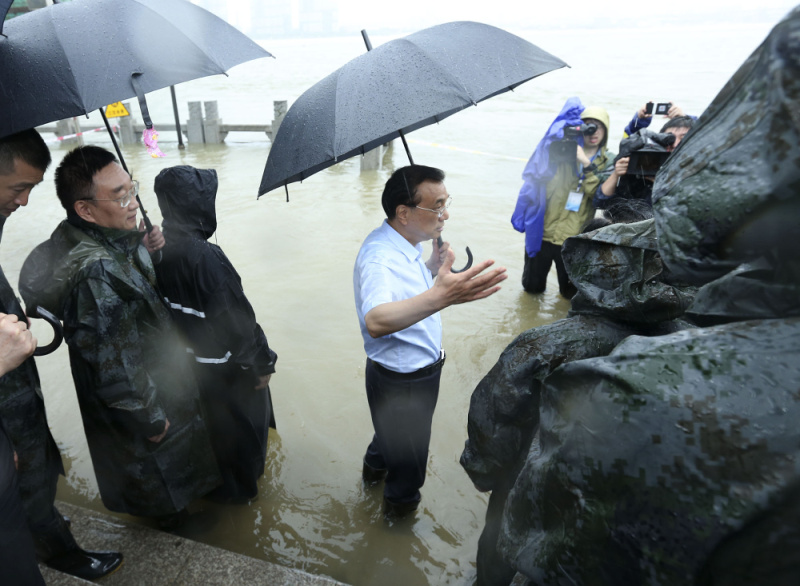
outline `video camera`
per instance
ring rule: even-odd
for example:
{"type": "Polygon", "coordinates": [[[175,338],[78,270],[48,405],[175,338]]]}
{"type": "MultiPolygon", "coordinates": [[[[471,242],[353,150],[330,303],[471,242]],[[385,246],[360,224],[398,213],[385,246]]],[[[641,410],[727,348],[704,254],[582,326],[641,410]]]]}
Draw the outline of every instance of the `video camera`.
{"type": "Polygon", "coordinates": [[[564,138],[551,144],[549,153],[550,161],[556,164],[564,163],[565,162],[574,164],[577,159],[577,139],[582,136],[590,136],[596,133],[598,128],[596,124],[581,123],[580,125],[564,127],[564,138]]]}
{"type": "Polygon", "coordinates": [[[597,125],[592,123],[583,123],[579,126],[570,126],[564,128],[564,138],[568,140],[576,139],[581,136],[591,136],[597,132],[597,125]]]}
{"type": "Polygon", "coordinates": [[[630,154],[630,158],[627,173],[638,176],[654,177],[669,155],[669,152],[641,151],[637,151],[630,154]]]}
{"type": "Polygon", "coordinates": [[[656,133],[647,129],[643,129],[620,142],[620,153],[617,158],[630,157],[627,174],[642,177],[654,177],[670,154],[666,148],[674,144],[675,136],[670,133],[656,133]]]}

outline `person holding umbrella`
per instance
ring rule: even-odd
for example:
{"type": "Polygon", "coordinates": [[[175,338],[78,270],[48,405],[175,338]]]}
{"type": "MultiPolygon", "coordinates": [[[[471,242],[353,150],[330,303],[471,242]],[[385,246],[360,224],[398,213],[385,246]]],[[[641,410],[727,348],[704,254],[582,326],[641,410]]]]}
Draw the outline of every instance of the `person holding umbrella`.
{"type": "Polygon", "coordinates": [[[143,243],[144,234],[136,230],[138,184],[123,170],[112,153],[98,146],[83,146],[66,155],[56,171],[56,191],[68,217],[57,226],[50,239],[35,248],[22,267],[19,289],[29,307],[41,306],[63,320],[77,396],[100,493],[104,505],[112,511],[157,518],[163,528],[174,528],[186,515],[186,505],[218,486],[220,477],[201,412],[197,388],[190,366],[185,344],[178,336],[159,290],[152,263],[143,243]]]}
{"type": "Polygon", "coordinates": [[[366,369],[366,390],[375,433],[363,459],[362,477],[366,485],[376,485],[385,479],[384,494],[385,517],[390,520],[402,517],[416,510],[421,498],[420,489],[424,482],[433,413],[436,405],[444,353],[441,346],[442,328],[439,311],[447,307],[488,297],[501,288],[497,285],[507,277],[504,266],[484,273],[495,261],[487,260],[459,274],[450,271],[455,257],[447,242],[440,246],[437,241],[449,216],[448,208],[451,200],[444,183],[445,173],[438,169],[420,165],[410,165],[396,170],[385,185],[382,197],[386,220],[365,239],[356,259],[353,278],[356,308],[367,358],[366,369]],[[433,239],[433,250],[429,259],[424,261],[422,243],[433,239]]]}
{"type": "MultiPolygon", "coordinates": [[[[24,509],[19,495],[18,476],[16,472],[18,458],[0,418],[0,563],[6,583],[44,586],[44,581],[38,568],[32,539],[26,521],[24,509]]],[[[23,321],[18,320],[17,316],[0,313],[0,378],[15,369],[31,356],[36,348],[37,342],[23,321]]]]}
{"type": "MultiPolygon", "coordinates": [[[[58,478],[64,471],[60,454],[49,428],[35,360],[32,356],[0,377],[0,422],[4,427],[19,459],[18,479],[21,500],[39,559],[53,568],[87,580],[103,577],[117,569],[122,562],[122,553],[109,551],[101,552],[83,550],[76,542],[66,521],[54,505],[58,478]]],[[[49,149],[36,130],[30,129],[0,138],[0,235],[8,218],[21,207],[27,205],[31,190],[40,183],[51,161],[49,149]]],[[[27,318],[11,286],[0,268],[0,312],[15,316],[20,322],[27,323],[27,318]]]]}

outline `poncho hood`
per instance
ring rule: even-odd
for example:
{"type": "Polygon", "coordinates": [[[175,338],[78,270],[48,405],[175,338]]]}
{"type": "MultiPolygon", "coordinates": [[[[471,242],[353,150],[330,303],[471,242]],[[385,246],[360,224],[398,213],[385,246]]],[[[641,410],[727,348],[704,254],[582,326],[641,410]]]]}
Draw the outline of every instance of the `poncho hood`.
{"type": "Polygon", "coordinates": [[[20,272],[19,290],[29,311],[40,305],[63,320],[64,311],[62,305],[75,283],[80,273],[80,268],[97,260],[106,259],[113,255],[135,259],[141,271],[145,271],[145,261],[136,257],[147,252],[138,250],[145,232],[105,228],[85,221],[77,217],[72,217],[61,222],[48,240],[36,246],[24,262],[20,272]]]}
{"type": "Polygon", "coordinates": [[[795,8],[771,33],[736,72],[660,170],[652,192],[660,256],[675,275],[703,287],[691,314],[714,316],[715,321],[800,315],[800,221],[800,115],[796,107],[800,100],[800,8],[795,8]],[[769,307],[764,307],[763,299],[769,299],[769,307]]]}
{"type": "Polygon", "coordinates": [[[212,169],[199,169],[184,165],[171,167],[163,170],[156,177],[154,187],[162,214],[165,233],[176,232],[200,236],[204,241],[212,236],[217,226],[215,203],[218,186],[218,179],[216,171],[212,169]]]}
{"type": "Polygon", "coordinates": [[[660,259],[654,221],[652,219],[630,224],[613,224],[592,232],[567,239],[562,247],[562,255],[568,275],[578,291],[572,300],[571,315],[593,315],[633,324],[651,324],[673,319],[682,315],[693,299],[695,288],[678,281],[660,259]]]}

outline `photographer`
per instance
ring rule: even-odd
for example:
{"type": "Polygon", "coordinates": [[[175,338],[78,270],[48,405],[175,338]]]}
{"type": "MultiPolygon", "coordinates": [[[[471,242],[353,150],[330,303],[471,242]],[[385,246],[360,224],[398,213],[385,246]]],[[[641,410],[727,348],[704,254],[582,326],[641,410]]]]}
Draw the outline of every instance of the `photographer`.
{"type": "MultiPolygon", "coordinates": [[[[623,137],[626,138],[635,134],[640,130],[648,128],[652,120],[655,115],[663,115],[670,120],[686,117],[686,115],[680,107],[670,102],[660,103],[656,103],[649,101],[637,110],[632,119],[624,129],[623,137]]],[[[697,117],[691,116],[693,120],[697,117]]]]}
{"type": "Polygon", "coordinates": [[[523,173],[524,183],[520,191],[516,207],[511,221],[515,229],[526,234],[526,250],[522,284],[528,293],[542,293],[551,267],[555,261],[561,295],[569,299],[574,295],[575,289],[568,277],[561,258],[561,244],[569,237],[580,233],[582,227],[595,213],[592,199],[601,181],[600,172],[605,171],[615,156],[606,150],[609,117],[605,108],[590,106],[585,109],[578,98],[570,98],[537,146],[523,173]]]}
{"type": "MultiPolygon", "coordinates": [[[[621,142],[619,155],[614,162],[613,172],[597,189],[593,199],[593,206],[598,209],[605,209],[611,201],[619,198],[634,199],[642,199],[651,204],[651,192],[657,170],[665,157],[660,158],[657,165],[631,167],[631,153],[671,153],[693,126],[695,119],[689,116],[682,115],[671,119],[663,126],[660,133],[654,133],[644,128],[637,129],[635,133],[621,142]]],[[[626,129],[626,133],[637,120],[636,116],[626,129]]]]}

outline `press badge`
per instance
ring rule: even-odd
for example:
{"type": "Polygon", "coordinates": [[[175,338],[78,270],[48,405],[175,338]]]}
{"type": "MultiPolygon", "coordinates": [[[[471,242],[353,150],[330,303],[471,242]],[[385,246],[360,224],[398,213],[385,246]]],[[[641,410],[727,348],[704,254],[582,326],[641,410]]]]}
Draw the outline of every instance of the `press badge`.
{"type": "Polygon", "coordinates": [[[584,194],[580,192],[570,192],[566,204],[565,209],[568,211],[572,211],[576,212],[579,211],[584,194]]]}

